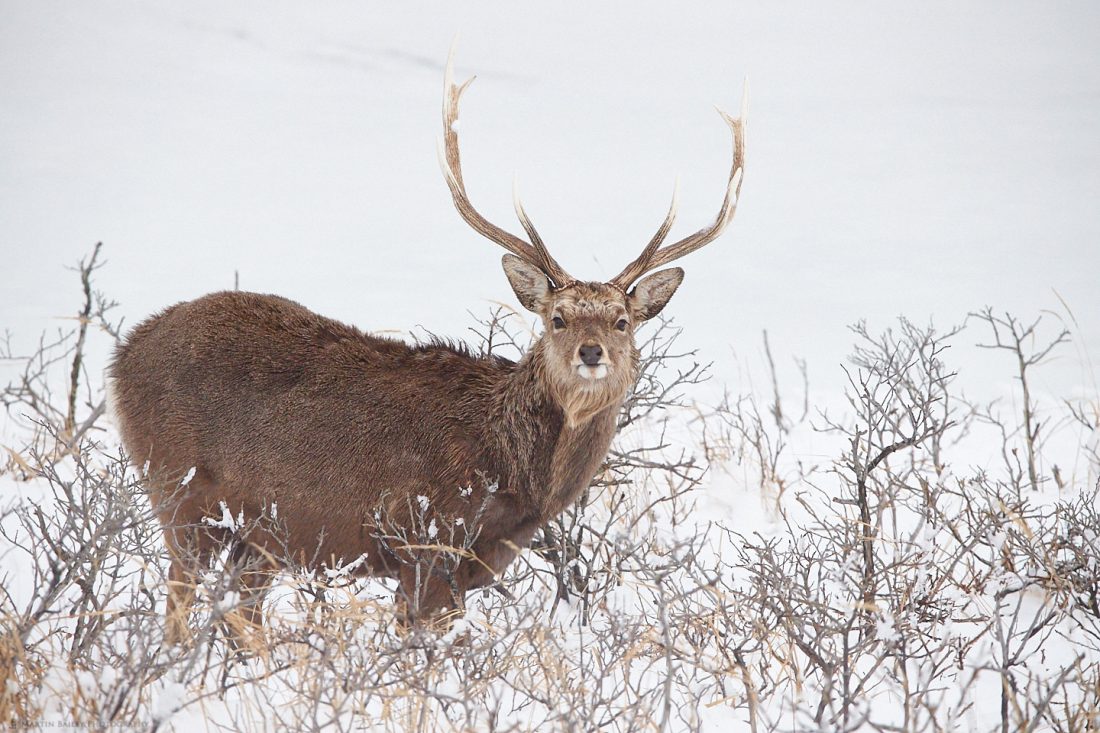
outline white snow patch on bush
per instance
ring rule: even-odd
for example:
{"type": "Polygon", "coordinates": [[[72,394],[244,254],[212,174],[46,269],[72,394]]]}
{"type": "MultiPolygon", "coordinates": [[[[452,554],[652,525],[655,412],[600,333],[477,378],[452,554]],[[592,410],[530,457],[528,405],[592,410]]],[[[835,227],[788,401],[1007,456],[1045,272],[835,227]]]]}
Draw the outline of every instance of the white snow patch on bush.
{"type": "Polygon", "coordinates": [[[220,519],[215,519],[211,517],[203,517],[203,523],[213,527],[235,531],[244,525],[244,519],[243,510],[238,514],[237,519],[233,517],[225,501],[219,501],[219,505],[222,515],[220,519]]]}
{"type": "Polygon", "coordinates": [[[215,603],[214,608],[215,615],[223,615],[233,610],[239,604],[240,598],[239,593],[234,591],[226,591],[220,600],[215,603]]]}
{"type": "Polygon", "coordinates": [[[354,560],[346,564],[338,563],[336,567],[324,570],[325,577],[331,580],[338,578],[346,577],[366,562],[368,554],[364,552],[354,560]]]}
{"type": "Polygon", "coordinates": [[[187,688],[181,683],[167,680],[158,684],[153,693],[153,701],[150,712],[155,722],[163,722],[172,716],[182,705],[187,688]]]}

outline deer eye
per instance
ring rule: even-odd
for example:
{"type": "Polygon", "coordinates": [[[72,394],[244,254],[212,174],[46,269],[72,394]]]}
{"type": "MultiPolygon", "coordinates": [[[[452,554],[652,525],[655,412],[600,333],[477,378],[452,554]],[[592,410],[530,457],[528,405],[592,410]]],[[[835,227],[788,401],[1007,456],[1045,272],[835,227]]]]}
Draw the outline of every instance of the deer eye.
{"type": "Polygon", "coordinates": [[[620,331],[625,331],[628,325],[628,321],[624,318],[617,320],[615,328],[620,331]]]}
{"type": "Polygon", "coordinates": [[[559,316],[554,316],[552,319],[552,323],[555,329],[564,329],[566,325],[565,321],[559,316]]]}

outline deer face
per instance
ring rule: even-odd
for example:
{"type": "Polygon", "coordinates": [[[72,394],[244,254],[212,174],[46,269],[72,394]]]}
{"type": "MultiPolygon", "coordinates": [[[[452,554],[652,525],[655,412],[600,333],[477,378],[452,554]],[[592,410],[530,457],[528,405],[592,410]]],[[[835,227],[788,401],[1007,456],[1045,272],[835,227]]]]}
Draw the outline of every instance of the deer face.
{"type": "Polygon", "coordinates": [[[453,79],[453,48],[444,75],[443,138],[439,153],[444,176],[458,213],[475,231],[512,253],[504,256],[503,267],[521,304],[542,318],[545,332],[533,349],[539,352],[550,391],[564,411],[571,426],[624,399],[637,377],[638,354],[634,340],[634,326],[660,312],[684,277],[682,268],[652,271],[701,248],[716,239],[732,221],[740,195],[744,155],[744,95],[741,118],[735,119],[721,112],[733,135],[734,153],[725,195],[713,223],[670,245],[663,245],[676,217],[676,195],[662,224],[638,257],[608,283],[577,282],[553,259],[516,195],[514,199],[516,214],[529,242],[488,221],[469,201],[462,173],[457,126],[461,96],[473,79],[457,85],[453,79]]]}
{"type": "Polygon", "coordinates": [[[573,282],[556,290],[540,269],[515,256],[505,255],[503,265],[514,291],[524,307],[540,316],[545,330],[536,347],[541,354],[552,392],[573,424],[608,406],[624,400],[637,378],[638,356],[634,335],[636,326],[660,312],[683,279],[683,269],[671,268],[645,277],[629,295],[615,285],[590,282],[573,282]]]}

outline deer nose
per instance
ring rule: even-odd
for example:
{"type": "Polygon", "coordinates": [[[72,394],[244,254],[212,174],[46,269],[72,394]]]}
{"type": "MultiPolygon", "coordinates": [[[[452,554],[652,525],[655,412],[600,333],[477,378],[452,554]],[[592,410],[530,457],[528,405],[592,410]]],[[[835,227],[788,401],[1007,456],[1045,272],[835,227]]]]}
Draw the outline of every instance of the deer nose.
{"type": "Polygon", "coordinates": [[[601,345],[582,345],[579,349],[579,355],[583,363],[588,366],[595,366],[599,364],[603,353],[601,345]]]}

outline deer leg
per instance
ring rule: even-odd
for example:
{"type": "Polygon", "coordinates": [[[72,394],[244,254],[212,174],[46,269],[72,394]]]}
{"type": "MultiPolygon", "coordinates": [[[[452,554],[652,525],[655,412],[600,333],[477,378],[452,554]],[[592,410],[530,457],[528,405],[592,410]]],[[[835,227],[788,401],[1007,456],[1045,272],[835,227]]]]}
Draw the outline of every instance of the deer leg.
{"type": "Polygon", "coordinates": [[[165,529],[165,536],[170,558],[165,616],[165,642],[170,646],[184,645],[190,642],[192,636],[188,620],[195,601],[197,585],[201,582],[201,571],[209,562],[213,549],[206,544],[199,545],[197,533],[186,528],[177,527],[165,529]]]}
{"type": "Polygon", "coordinates": [[[402,566],[399,575],[399,585],[396,595],[398,625],[403,629],[427,626],[447,630],[464,610],[463,593],[455,588],[452,583],[451,573],[444,572],[433,564],[424,562],[411,562],[402,566]]]}
{"type": "Polygon", "coordinates": [[[487,551],[478,553],[475,560],[465,562],[461,570],[465,588],[472,589],[481,588],[496,582],[497,575],[507,567],[517,554],[506,547],[496,551],[487,551]]]}
{"type": "Polygon", "coordinates": [[[262,640],[264,622],[262,603],[272,579],[273,570],[260,552],[256,551],[250,544],[242,541],[236,544],[230,552],[228,569],[235,579],[228,590],[238,593],[238,603],[223,617],[223,625],[231,645],[239,652],[255,647],[257,642],[262,640]]]}
{"type": "Polygon", "coordinates": [[[195,516],[195,509],[190,502],[191,494],[205,482],[203,475],[196,475],[188,487],[181,487],[174,481],[165,480],[162,470],[155,470],[148,478],[151,503],[161,524],[169,557],[168,583],[165,613],[165,643],[172,646],[189,644],[192,635],[188,620],[195,601],[197,587],[219,541],[200,525],[191,523],[188,518],[195,516]]]}
{"type": "Polygon", "coordinates": [[[169,568],[165,620],[165,642],[171,646],[178,646],[189,642],[191,635],[188,619],[195,599],[197,577],[185,567],[183,562],[173,558],[169,568]]]}
{"type": "Polygon", "coordinates": [[[473,559],[465,561],[459,571],[459,584],[466,589],[474,589],[484,587],[495,583],[498,577],[514,560],[520,548],[526,547],[530,544],[535,528],[524,526],[511,538],[501,538],[493,540],[485,540],[476,544],[473,548],[475,555],[473,559]]]}
{"type": "Polygon", "coordinates": [[[262,629],[265,624],[262,605],[272,579],[272,573],[268,568],[246,570],[242,575],[239,585],[240,601],[239,610],[242,617],[246,622],[257,629],[262,629]]]}

